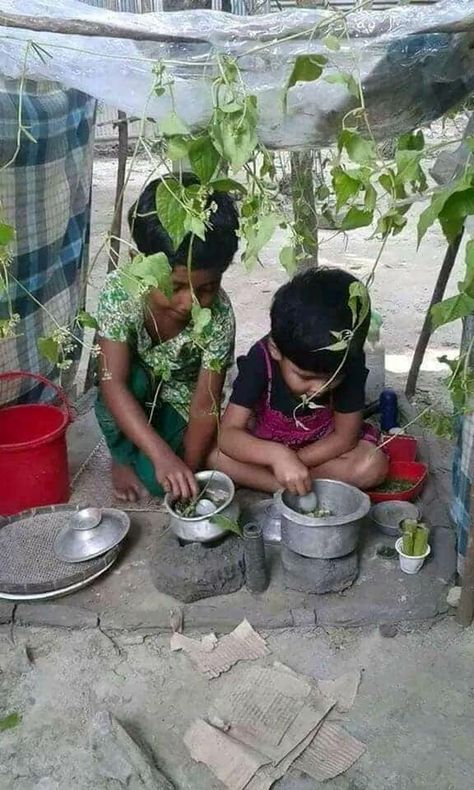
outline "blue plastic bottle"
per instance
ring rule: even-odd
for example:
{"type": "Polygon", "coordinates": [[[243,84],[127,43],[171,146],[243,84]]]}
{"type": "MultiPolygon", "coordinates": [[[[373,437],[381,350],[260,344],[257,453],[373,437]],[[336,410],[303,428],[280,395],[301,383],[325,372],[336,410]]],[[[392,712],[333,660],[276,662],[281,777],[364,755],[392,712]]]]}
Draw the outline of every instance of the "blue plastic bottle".
{"type": "Polygon", "coordinates": [[[398,400],[396,392],[390,388],[384,388],[379,398],[381,421],[381,428],[383,432],[387,432],[398,425],[398,400]]]}

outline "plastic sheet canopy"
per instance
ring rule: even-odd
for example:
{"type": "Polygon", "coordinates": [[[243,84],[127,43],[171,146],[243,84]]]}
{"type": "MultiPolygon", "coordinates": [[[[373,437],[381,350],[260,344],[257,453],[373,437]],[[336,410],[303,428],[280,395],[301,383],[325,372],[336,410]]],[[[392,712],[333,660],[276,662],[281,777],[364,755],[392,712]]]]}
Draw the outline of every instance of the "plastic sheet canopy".
{"type": "Polygon", "coordinates": [[[0,0],[0,14],[22,14],[39,19],[80,21],[128,30],[172,40],[140,41],[115,37],[113,32],[100,37],[31,31],[22,28],[0,27],[0,73],[7,77],[53,80],[86,93],[111,106],[117,107],[135,116],[162,119],[171,111],[170,96],[152,96],[153,65],[162,60],[174,81],[173,90],[177,113],[194,131],[207,126],[212,106],[211,84],[217,71],[216,52],[237,57],[245,85],[258,99],[260,139],[270,148],[301,149],[333,143],[343,117],[359,105],[359,99],[351,94],[344,82],[330,82],[332,76],[348,73],[361,80],[371,128],[377,139],[389,138],[436,119],[474,90],[474,0],[450,0],[426,7],[403,6],[380,12],[361,11],[342,16],[326,10],[293,10],[250,18],[209,11],[136,14],[116,13],[71,0],[52,3],[48,0],[0,0]],[[289,90],[286,104],[283,95],[297,55],[322,53],[329,59],[322,76],[314,82],[299,82],[289,90]],[[335,52],[324,46],[327,33],[340,35],[341,45],[335,52]],[[27,41],[34,41],[46,51],[42,55],[30,46],[25,56],[27,41]]]}

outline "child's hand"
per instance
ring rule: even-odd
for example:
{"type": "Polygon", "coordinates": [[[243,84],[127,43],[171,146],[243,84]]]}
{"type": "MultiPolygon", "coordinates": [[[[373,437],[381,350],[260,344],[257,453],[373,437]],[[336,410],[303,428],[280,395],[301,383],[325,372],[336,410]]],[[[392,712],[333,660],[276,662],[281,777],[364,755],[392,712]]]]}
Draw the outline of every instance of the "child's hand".
{"type": "Polygon", "coordinates": [[[304,495],[310,492],[312,487],[312,480],[309,470],[298,457],[295,451],[283,446],[276,448],[276,450],[271,465],[274,474],[279,484],[291,493],[299,495],[304,495]]]}
{"type": "Polygon", "coordinates": [[[156,478],[166,492],[172,494],[173,498],[186,500],[196,497],[199,492],[198,485],[193,473],[183,461],[174,454],[170,454],[170,456],[165,458],[161,457],[155,464],[155,470],[156,478]]]}

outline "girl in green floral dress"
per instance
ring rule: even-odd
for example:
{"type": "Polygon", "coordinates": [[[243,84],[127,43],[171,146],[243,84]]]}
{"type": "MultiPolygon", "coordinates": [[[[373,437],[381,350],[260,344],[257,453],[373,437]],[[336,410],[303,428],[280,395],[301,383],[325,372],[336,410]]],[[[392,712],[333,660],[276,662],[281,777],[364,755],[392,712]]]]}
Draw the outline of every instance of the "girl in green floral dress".
{"type": "MultiPolygon", "coordinates": [[[[112,456],[112,475],[116,496],[127,501],[135,500],[146,491],[157,496],[168,490],[176,497],[187,498],[198,493],[194,472],[203,467],[216,440],[216,412],[219,408],[226,372],[233,359],[235,332],[234,314],[228,297],[221,288],[221,280],[237,249],[238,216],[232,198],[224,193],[214,193],[209,225],[204,241],[195,236],[192,243],[190,273],[188,267],[190,235],[186,236],[176,251],[168,234],[158,219],[155,206],[155,193],[159,181],[153,181],[146,187],[128,214],[132,237],[140,254],[147,256],[165,252],[171,267],[172,294],[168,298],[160,289],[151,287],[143,296],[128,287],[123,271],[119,269],[108,275],[98,306],[99,342],[101,349],[100,388],[96,406],[96,415],[112,456]],[[190,318],[194,301],[211,310],[211,320],[198,332],[190,318]]],[[[181,181],[186,186],[197,182],[191,174],[183,174],[181,181]]],[[[133,262],[129,270],[133,274],[133,262]]]]}

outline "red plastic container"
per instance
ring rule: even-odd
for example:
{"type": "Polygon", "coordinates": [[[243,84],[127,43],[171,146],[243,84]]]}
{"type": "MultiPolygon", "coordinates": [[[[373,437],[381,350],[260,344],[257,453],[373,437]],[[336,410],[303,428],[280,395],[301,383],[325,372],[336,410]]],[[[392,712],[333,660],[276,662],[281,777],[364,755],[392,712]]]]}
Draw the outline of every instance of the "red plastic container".
{"type": "Polygon", "coordinates": [[[382,448],[386,453],[390,459],[390,461],[415,461],[417,450],[417,440],[414,436],[398,435],[393,437],[387,436],[383,436],[382,442],[388,441],[382,448]]]}
{"type": "Polygon", "coordinates": [[[17,378],[28,377],[54,389],[62,403],[60,407],[47,404],[30,404],[9,406],[0,408],[0,514],[6,516],[31,508],[65,502],[69,500],[69,475],[66,438],[66,431],[72,420],[72,409],[64,392],[46,379],[38,375],[22,372],[0,373],[0,382],[17,378]]]}
{"type": "Polygon", "coordinates": [[[387,493],[374,492],[367,492],[372,502],[376,503],[396,500],[400,501],[413,501],[420,493],[426,481],[428,472],[428,468],[426,464],[413,461],[391,461],[387,481],[394,479],[401,479],[413,481],[413,486],[409,489],[403,491],[387,493]]]}

